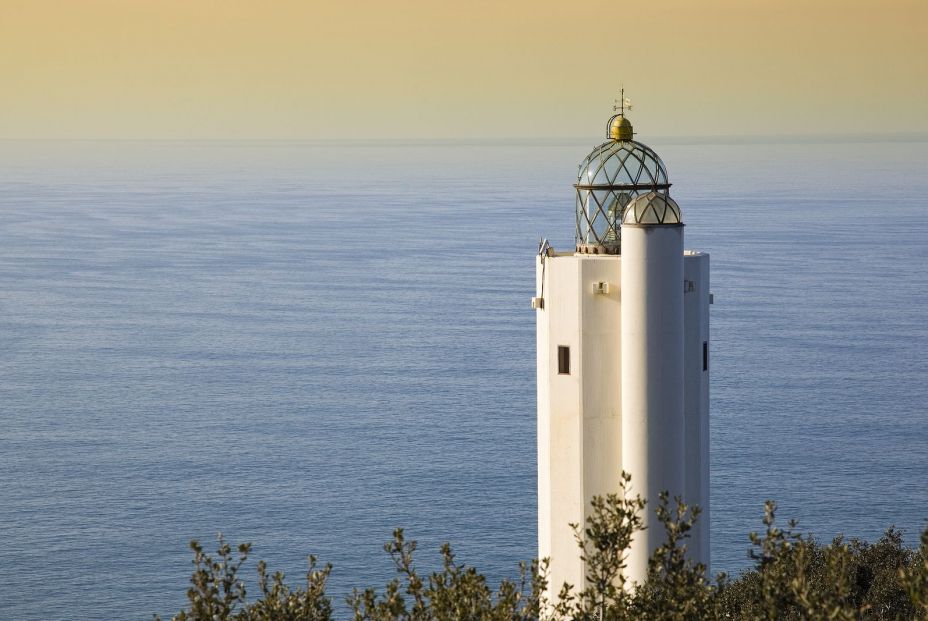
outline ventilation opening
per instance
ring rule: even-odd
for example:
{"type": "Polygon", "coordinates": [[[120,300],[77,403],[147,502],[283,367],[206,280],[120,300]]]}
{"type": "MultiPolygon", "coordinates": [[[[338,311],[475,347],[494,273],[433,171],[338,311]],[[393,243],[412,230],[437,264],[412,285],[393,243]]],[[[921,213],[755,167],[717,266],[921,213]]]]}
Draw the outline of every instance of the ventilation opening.
{"type": "Polygon", "coordinates": [[[567,346],[558,346],[558,374],[570,374],[570,348],[567,346]]]}
{"type": "Polygon", "coordinates": [[[706,371],[708,370],[708,342],[704,340],[703,345],[703,370],[706,371]]]}

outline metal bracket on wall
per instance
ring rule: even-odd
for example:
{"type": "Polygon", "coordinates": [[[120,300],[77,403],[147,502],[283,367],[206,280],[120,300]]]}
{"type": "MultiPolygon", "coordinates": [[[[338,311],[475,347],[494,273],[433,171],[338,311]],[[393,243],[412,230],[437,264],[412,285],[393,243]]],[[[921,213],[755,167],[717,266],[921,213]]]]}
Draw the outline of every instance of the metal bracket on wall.
{"type": "Polygon", "coordinates": [[[535,310],[544,310],[544,287],[546,272],[546,258],[553,254],[553,249],[547,239],[548,238],[542,238],[539,242],[538,256],[541,257],[542,268],[541,287],[540,295],[532,298],[531,304],[531,308],[535,310]]]}

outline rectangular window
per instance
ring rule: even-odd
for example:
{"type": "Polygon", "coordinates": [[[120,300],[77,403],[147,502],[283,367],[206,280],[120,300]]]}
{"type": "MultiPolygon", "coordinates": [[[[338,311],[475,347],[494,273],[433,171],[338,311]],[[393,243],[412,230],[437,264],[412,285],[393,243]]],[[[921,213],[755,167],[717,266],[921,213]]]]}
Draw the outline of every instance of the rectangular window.
{"type": "Polygon", "coordinates": [[[706,371],[708,370],[708,345],[707,341],[704,341],[703,346],[703,370],[706,371]]]}
{"type": "Polygon", "coordinates": [[[570,348],[567,346],[558,346],[558,374],[570,374],[570,348]]]}

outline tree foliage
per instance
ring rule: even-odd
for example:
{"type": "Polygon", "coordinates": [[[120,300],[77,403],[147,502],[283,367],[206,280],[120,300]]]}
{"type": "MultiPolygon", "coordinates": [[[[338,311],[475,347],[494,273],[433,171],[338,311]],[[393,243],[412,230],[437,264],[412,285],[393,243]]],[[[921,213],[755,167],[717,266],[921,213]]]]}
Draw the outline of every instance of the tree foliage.
{"type": "MultiPolygon", "coordinates": [[[[630,476],[623,472],[619,492],[594,498],[585,525],[572,525],[587,573],[584,588],[562,584],[553,600],[548,600],[547,559],[520,564],[517,579],[505,579],[494,589],[477,569],[459,562],[448,544],[442,545],[442,567],[427,575],[420,575],[413,561],[417,545],[398,528],[384,548],[393,561],[397,576],[380,589],[355,590],[348,599],[345,617],[358,621],[616,621],[643,619],[658,621],[723,620],[808,620],[815,621],[928,619],[928,528],[922,533],[919,549],[906,548],[900,532],[891,528],[875,543],[838,537],[826,545],[799,531],[796,521],[781,529],[776,522],[776,504],[766,502],[762,533],[749,534],[754,567],[732,581],[723,573],[710,580],[704,567],[687,556],[687,542],[700,514],[699,509],[662,493],[654,510],[666,541],[651,554],[646,583],[630,586],[622,575],[633,535],[643,528],[644,499],[630,494],[630,476]]],[[[187,607],[172,618],[176,621],[331,621],[339,616],[325,590],[332,565],[319,566],[316,558],[310,555],[304,587],[292,589],[281,572],[270,575],[263,560],[257,564],[257,598],[250,602],[240,572],[251,550],[247,543],[235,549],[220,536],[215,556],[206,552],[197,541],[190,542],[194,555],[187,607]]]]}

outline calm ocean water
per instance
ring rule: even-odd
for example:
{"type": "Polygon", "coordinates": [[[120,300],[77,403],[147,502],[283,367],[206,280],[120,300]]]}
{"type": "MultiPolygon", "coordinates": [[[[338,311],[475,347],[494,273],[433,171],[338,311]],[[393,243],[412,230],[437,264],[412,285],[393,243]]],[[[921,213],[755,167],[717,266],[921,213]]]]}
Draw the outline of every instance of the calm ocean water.
{"type": "MultiPolygon", "coordinates": [[[[439,543],[451,540],[462,558],[498,579],[535,554],[535,447],[533,258],[541,235],[562,249],[572,246],[573,174],[595,141],[542,143],[0,142],[0,619],[129,619],[172,614],[182,605],[190,569],[189,538],[211,542],[220,530],[299,584],[309,552],[334,563],[333,594],[388,580],[391,565],[380,547],[397,525],[420,541],[422,567],[435,564],[439,543]]],[[[650,141],[665,160],[686,222],[686,245],[712,255],[712,569],[735,572],[747,566],[747,531],[759,528],[764,499],[778,499],[782,518],[794,517],[823,539],[841,533],[873,539],[894,523],[914,542],[928,509],[928,143],[678,144],[650,141]]]]}

